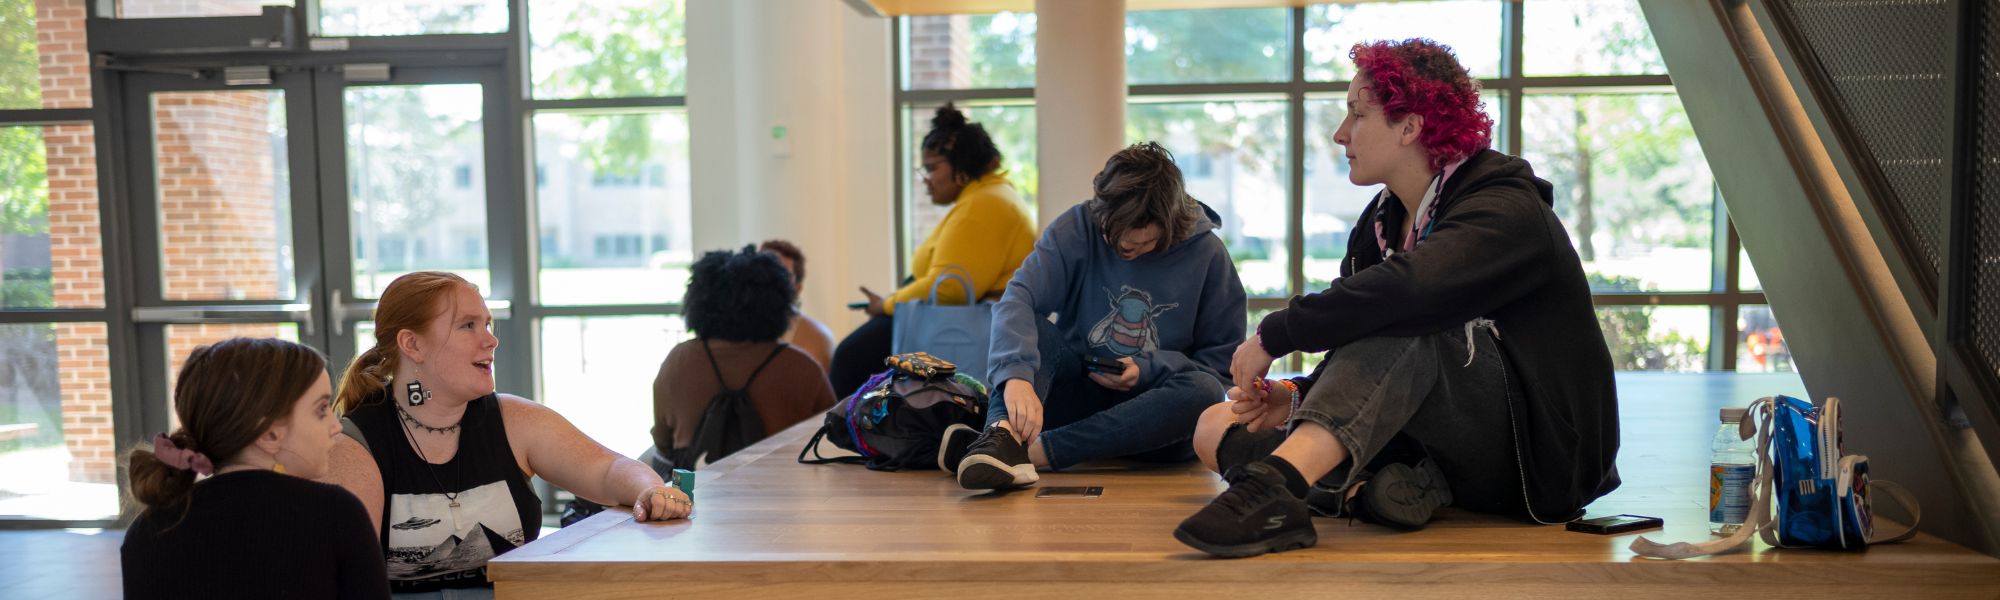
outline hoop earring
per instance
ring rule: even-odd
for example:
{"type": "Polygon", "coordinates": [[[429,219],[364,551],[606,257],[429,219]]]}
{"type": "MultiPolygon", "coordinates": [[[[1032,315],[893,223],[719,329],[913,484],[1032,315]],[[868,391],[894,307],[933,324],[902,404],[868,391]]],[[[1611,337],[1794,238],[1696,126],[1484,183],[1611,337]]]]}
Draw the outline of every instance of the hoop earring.
{"type": "Polygon", "coordinates": [[[413,373],[413,380],[406,385],[407,398],[410,406],[420,406],[430,399],[431,391],[425,388],[422,384],[420,378],[420,369],[413,373]]]}

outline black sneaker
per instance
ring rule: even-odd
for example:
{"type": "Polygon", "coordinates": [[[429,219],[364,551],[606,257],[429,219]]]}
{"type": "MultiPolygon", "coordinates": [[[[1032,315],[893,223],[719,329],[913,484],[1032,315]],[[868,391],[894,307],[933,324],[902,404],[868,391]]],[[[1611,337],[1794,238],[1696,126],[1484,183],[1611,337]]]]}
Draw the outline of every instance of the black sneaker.
{"type": "Polygon", "coordinates": [[[1233,470],[1224,476],[1231,486],[1209,504],[1182,522],[1173,533],[1176,539],[1189,546],[1214,556],[1237,558],[1310,547],[1317,543],[1317,535],[1305,502],[1286,490],[1284,476],[1266,463],[1254,462],[1233,470]]]}
{"type": "Polygon", "coordinates": [[[958,481],[963,488],[974,490],[991,490],[1024,487],[1038,481],[1038,473],[1029,458],[1026,447],[1013,437],[1011,430],[990,424],[968,447],[957,468],[958,481]]]}
{"type": "Polygon", "coordinates": [[[1356,494],[1346,502],[1345,512],[1363,521],[1403,530],[1421,529],[1431,520],[1437,509],[1450,504],[1453,500],[1447,480],[1439,467],[1430,458],[1424,458],[1415,465],[1396,463],[1385,466],[1362,486],[1356,494]]]}
{"type": "Polygon", "coordinates": [[[943,432],[939,446],[938,465],[940,469],[949,473],[956,474],[960,463],[966,456],[972,442],[977,438],[980,431],[964,424],[953,424],[943,432]]]}

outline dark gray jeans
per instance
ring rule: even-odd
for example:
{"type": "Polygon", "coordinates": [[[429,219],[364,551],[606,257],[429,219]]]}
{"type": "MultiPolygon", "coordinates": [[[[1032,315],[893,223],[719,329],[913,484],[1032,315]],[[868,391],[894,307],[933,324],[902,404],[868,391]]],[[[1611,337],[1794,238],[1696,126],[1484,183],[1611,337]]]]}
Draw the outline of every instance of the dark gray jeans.
{"type": "MultiPolygon", "coordinates": [[[[1360,464],[1371,471],[1387,462],[1412,462],[1426,455],[1438,464],[1452,488],[1455,506],[1502,515],[1522,513],[1523,493],[1508,412],[1508,393],[1519,393],[1490,329],[1481,327],[1470,332],[1460,329],[1417,337],[1378,337],[1359,340],[1335,350],[1324,360],[1329,361],[1292,416],[1291,426],[1310,421],[1331,431],[1351,457],[1317,483],[1316,490],[1337,494],[1364,477],[1360,464]],[[1467,338],[1472,340],[1473,352],[1468,356],[1467,338]]],[[[1263,439],[1225,439],[1223,446],[1275,448],[1282,433],[1251,434],[1237,428],[1224,437],[1258,436],[1263,439]]]]}

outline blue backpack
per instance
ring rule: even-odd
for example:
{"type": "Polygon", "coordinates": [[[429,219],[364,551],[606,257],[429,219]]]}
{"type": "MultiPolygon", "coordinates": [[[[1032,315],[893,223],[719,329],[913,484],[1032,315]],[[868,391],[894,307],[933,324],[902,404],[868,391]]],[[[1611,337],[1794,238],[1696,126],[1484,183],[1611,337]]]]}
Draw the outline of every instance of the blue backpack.
{"type": "Polygon", "coordinates": [[[1743,440],[1757,435],[1758,462],[1751,511],[1742,528],[1731,537],[1700,543],[1662,544],[1640,537],[1629,548],[1641,556],[1676,559],[1719,553],[1739,546],[1754,532],[1761,534],[1766,543],[1774,547],[1861,550],[1871,544],[1903,541],[1913,536],[1922,511],[1902,486],[1869,477],[1867,456],[1842,452],[1839,399],[1830,397],[1821,405],[1782,395],[1753,401],[1740,428],[1743,440]],[[1912,519],[1907,528],[1893,535],[1875,537],[1870,500],[1879,491],[1906,507],[1912,519]]]}

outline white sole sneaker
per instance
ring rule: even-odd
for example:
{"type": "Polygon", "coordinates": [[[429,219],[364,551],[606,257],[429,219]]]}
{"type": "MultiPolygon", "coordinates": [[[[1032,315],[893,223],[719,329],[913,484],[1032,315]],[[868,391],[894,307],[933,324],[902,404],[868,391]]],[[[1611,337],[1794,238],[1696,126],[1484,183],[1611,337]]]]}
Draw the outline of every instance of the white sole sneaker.
{"type": "Polygon", "coordinates": [[[1033,463],[1009,465],[989,455],[969,455],[960,463],[958,471],[958,480],[962,488],[974,490],[986,490],[1023,487],[1036,483],[1040,478],[1033,463]]]}
{"type": "MultiPolygon", "coordinates": [[[[959,435],[969,436],[964,444],[969,445],[972,439],[977,437],[980,431],[962,423],[957,423],[948,427],[942,434],[938,454],[938,465],[940,469],[948,473],[956,474],[959,461],[950,460],[950,456],[953,445],[954,436],[959,435]]],[[[961,461],[964,456],[960,456],[961,461]]]]}

